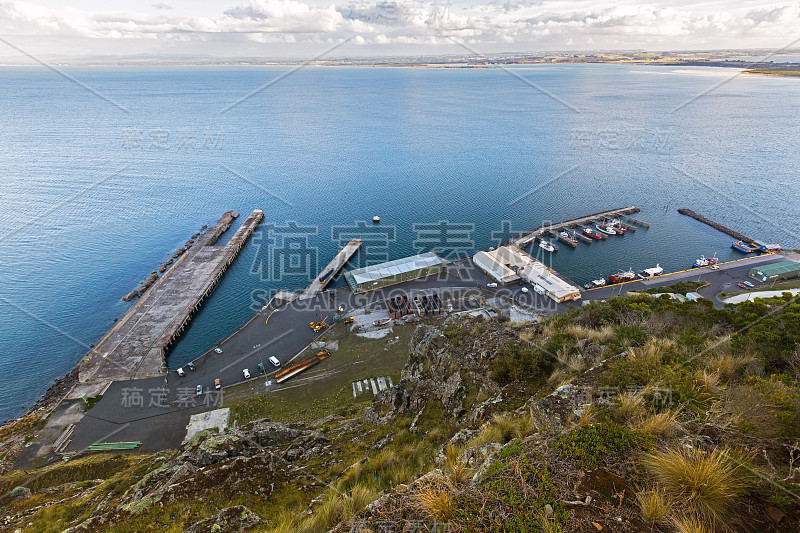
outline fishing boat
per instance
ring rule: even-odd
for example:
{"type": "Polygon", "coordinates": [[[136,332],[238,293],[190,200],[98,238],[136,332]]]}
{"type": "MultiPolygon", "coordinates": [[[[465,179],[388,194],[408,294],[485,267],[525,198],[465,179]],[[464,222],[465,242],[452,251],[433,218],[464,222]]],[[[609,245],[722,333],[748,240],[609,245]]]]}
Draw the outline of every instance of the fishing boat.
{"type": "Polygon", "coordinates": [[[573,236],[570,232],[566,231],[559,232],[559,239],[565,242],[569,245],[574,247],[577,246],[578,239],[573,236]]]}
{"type": "Polygon", "coordinates": [[[649,279],[662,274],[664,269],[657,263],[656,267],[643,270],[643,271],[639,272],[638,276],[643,279],[649,279]]]}
{"type": "Polygon", "coordinates": [[[606,280],[601,278],[602,279],[597,279],[585,285],[585,288],[588,289],[596,288],[605,286],[606,284],[606,280]]]}
{"type": "Polygon", "coordinates": [[[619,219],[614,219],[609,221],[606,225],[615,231],[616,234],[620,235],[624,235],[628,230],[624,227],[619,219]]]}
{"type": "Polygon", "coordinates": [[[584,227],[583,229],[583,233],[590,237],[594,239],[598,239],[599,240],[603,238],[602,235],[593,229],[589,227],[584,227]]]}
{"type": "Polygon", "coordinates": [[[610,275],[608,279],[609,284],[613,284],[625,282],[634,280],[636,278],[636,274],[631,268],[627,271],[621,271],[614,274],[610,275]]]}
{"type": "Polygon", "coordinates": [[[607,224],[603,224],[597,223],[596,225],[595,223],[595,228],[599,231],[608,235],[615,235],[617,234],[615,230],[607,224]]]}
{"type": "Polygon", "coordinates": [[[698,259],[693,264],[692,268],[699,268],[709,266],[717,263],[719,259],[715,256],[711,258],[707,258],[703,255],[698,259]]]}
{"type": "Polygon", "coordinates": [[[558,250],[558,246],[555,244],[549,241],[544,240],[540,240],[539,247],[548,252],[554,252],[558,250]]]}
{"type": "Polygon", "coordinates": [[[744,253],[750,253],[756,251],[758,248],[752,246],[742,241],[737,241],[732,244],[732,248],[733,248],[744,253]]]}

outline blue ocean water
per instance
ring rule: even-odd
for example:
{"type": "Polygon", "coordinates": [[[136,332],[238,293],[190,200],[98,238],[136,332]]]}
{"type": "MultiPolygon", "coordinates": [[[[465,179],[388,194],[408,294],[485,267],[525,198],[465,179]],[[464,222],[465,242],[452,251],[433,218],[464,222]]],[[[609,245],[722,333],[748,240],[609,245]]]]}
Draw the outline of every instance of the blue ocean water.
{"type": "Polygon", "coordinates": [[[513,74],[499,69],[462,69],[307,67],[270,84],[289,69],[274,67],[69,68],[64,71],[85,86],[41,68],[0,68],[0,376],[0,420],[19,415],[75,364],[129,306],[120,300],[197,230],[231,208],[244,214],[261,207],[266,218],[169,357],[171,368],[191,359],[246,322],[271,290],[304,288],[308,277],[291,272],[324,266],[358,223],[378,214],[389,234],[368,238],[387,241],[356,259],[401,258],[426,249],[437,242],[428,232],[447,227],[461,232],[442,246],[461,252],[488,248],[503,236],[503,220],[512,231],[612,208],[637,204],[653,227],[622,238],[557,252],[552,265],[579,284],[628,266],[639,270],[659,263],[668,271],[686,268],[701,254],[735,258],[730,238],[675,212],[688,207],[751,236],[800,249],[800,149],[800,93],[797,79],[735,75],[733,70],[612,65],[567,65],[515,68],[513,74]],[[271,268],[280,257],[269,249],[298,237],[305,260],[277,273],[271,268]],[[223,111],[253,91],[254,95],[223,111]]]}

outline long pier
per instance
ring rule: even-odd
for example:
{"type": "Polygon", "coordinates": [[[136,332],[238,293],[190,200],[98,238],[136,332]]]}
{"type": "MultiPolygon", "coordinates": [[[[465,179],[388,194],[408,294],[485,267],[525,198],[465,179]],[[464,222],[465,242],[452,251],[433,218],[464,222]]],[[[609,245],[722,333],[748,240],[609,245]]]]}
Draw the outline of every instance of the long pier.
{"type": "Polygon", "coordinates": [[[210,294],[249,237],[263,218],[263,210],[254,210],[225,245],[214,244],[240,214],[233,211],[227,212],[162,276],[146,292],[105,335],[79,364],[79,381],[70,397],[77,397],[97,390],[114,380],[135,379],[164,375],[166,368],[165,356],[168,348],[179,336],[202,303],[210,294]]]}
{"type": "Polygon", "coordinates": [[[621,215],[629,215],[640,211],[638,207],[633,206],[624,208],[606,211],[562,222],[543,225],[511,241],[511,244],[515,245],[520,248],[525,248],[547,232],[557,232],[560,227],[571,228],[584,224],[590,224],[603,219],[603,217],[617,217],[621,215]]]}
{"type": "Polygon", "coordinates": [[[320,271],[320,273],[300,296],[300,299],[312,298],[322,290],[341,269],[357,251],[361,245],[361,239],[352,239],[347,245],[342,248],[328,265],[320,271]]]}
{"type": "Polygon", "coordinates": [[[753,240],[746,236],[711,220],[689,209],[678,209],[678,213],[688,216],[708,225],[740,241],[752,244],[753,240]]]}

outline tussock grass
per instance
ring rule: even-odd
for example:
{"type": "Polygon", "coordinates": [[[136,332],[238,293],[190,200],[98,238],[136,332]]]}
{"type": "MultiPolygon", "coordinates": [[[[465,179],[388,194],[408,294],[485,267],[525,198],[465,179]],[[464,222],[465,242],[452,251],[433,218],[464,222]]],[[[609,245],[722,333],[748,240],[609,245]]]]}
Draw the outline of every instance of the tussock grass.
{"type": "Polygon", "coordinates": [[[566,326],[561,330],[561,332],[577,340],[587,339],[594,344],[605,344],[615,336],[614,328],[608,325],[602,326],[601,328],[597,329],[592,328],[573,323],[566,326]]]}
{"type": "Polygon", "coordinates": [[[665,411],[665,412],[647,415],[637,420],[634,425],[635,429],[663,438],[669,438],[673,437],[683,429],[678,417],[678,413],[673,411],[665,411]]]}
{"type": "Polygon", "coordinates": [[[450,521],[455,511],[455,504],[453,500],[454,491],[452,486],[444,479],[436,478],[427,481],[418,488],[416,490],[413,495],[413,502],[415,509],[430,520],[442,522],[450,521]]]}
{"type": "Polygon", "coordinates": [[[696,372],[695,381],[698,387],[699,387],[705,392],[712,395],[718,395],[722,393],[724,387],[722,386],[719,373],[715,372],[709,372],[705,370],[696,372]]]}
{"type": "Polygon", "coordinates": [[[344,473],[342,478],[342,482],[348,486],[353,486],[358,483],[364,471],[364,467],[362,462],[358,462],[352,466],[344,473]]]}
{"type": "Polygon", "coordinates": [[[475,439],[475,445],[480,445],[492,442],[497,442],[504,444],[515,438],[522,438],[532,433],[534,429],[533,421],[530,415],[516,415],[509,413],[495,415],[490,424],[484,427],[475,439]]]}
{"type": "Polygon", "coordinates": [[[671,522],[675,529],[676,533],[714,533],[715,529],[712,523],[704,521],[696,517],[689,515],[679,515],[672,518],[671,522]]]}
{"type": "Polygon", "coordinates": [[[728,523],[730,509],[744,493],[748,486],[747,477],[740,467],[718,448],[707,454],[697,449],[689,450],[678,448],[669,448],[643,457],[643,463],[672,502],[687,510],[692,515],[706,522],[717,521],[721,523],[728,523]]]}
{"type": "MultiPolygon", "coordinates": [[[[376,499],[379,493],[360,483],[354,487],[347,493],[339,492],[335,489],[331,490],[325,498],[314,510],[310,516],[293,526],[288,519],[280,522],[278,527],[282,528],[289,527],[288,531],[296,531],[300,533],[324,533],[339,522],[350,520],[376,499]]],[[[275,532],[284,530],[276,528],[275,532]]]]}
{"type": "Polygon", "coordinates": [[[722,382],[728,382],[735,378],[740,376],[745,373],[747,369],[753,366],[756,362],[756,358],[748,354],[737,355],[729,352],[724,352],[713,355],[704,361],[704,365],[708,370],[717,374],[722,382]]]}
{"type": "Polygon", "coordinates": [[[647,522],[655,524],[666,524],[671,508],[671,503],[662,489],[655,487],[651,489],[642,491],[636,493],[637,501],[643,517],[647,522]]]}
{"type": "Polygon", "coordinates": [[[548,378],[547,383],[550,386],[555,389],[569,382],[571,378],[571,374],[563,368],[556,368],[551,374],[548,378]]]}
{"type": "Polygon", "coordinates": [[[616,397],[617,406],[616,411],[618,415],[628,422],[636,419],[644,415],[646,411],[644,401],[644,396],[642,392],[627,392],[627,391],[621,394],[616,397]]]}

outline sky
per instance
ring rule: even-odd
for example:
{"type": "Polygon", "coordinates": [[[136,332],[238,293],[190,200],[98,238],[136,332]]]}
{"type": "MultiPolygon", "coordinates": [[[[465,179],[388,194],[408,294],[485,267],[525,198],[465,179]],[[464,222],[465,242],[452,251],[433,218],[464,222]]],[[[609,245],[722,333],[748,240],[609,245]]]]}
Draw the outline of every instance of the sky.
{"type": "Polygon", "coordinates": [[[380,1],[248,0],[163,0],[156,2],[124,0],[0,0],[0,58],[4,61],[31,60],[26,54],[42,58],[66,58],[123,56],[305,58],[325,54],[331,57],[462,54],[468,49],[480,54],[572,50],[692,50],[760,48],[765,49],[800,48],[800,1],[744,2],[734,0],[637,2],[628,0],[492,0],[380,1]]]}

